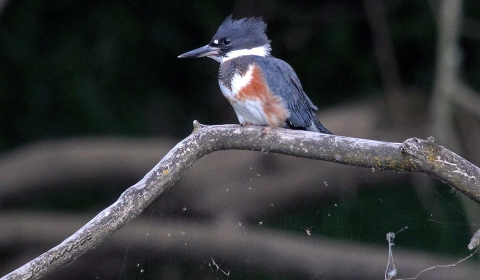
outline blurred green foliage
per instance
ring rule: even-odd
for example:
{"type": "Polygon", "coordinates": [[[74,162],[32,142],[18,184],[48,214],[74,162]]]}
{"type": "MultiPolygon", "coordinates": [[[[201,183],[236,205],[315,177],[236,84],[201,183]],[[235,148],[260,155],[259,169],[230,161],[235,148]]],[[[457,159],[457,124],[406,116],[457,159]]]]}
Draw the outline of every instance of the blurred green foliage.
{"type": "MultiPolygon", "coordinates": [[[[302,81],[305,91],[320,108],[354,98],[380,91],[381,86],[378,66],[373,55],[371,34],[361,1],[280,1],[254,6],[255,10],[246,9],[242,1],[198,2],[160,1],[20,1],[10,0],[0,16],[0,152],[23,143],[40,139],[97,134],[186,136],[191,130],[191,124],[194,118],[204,123],[237,123],[235,115],[219,91],[216,79],[217,63],[209,59],[177,60],[177,55],[207,43],[224,17],[234,12],[234,17],[263,16],[268,24],[268,36],[272,39],[273,55],[284,59],[293,66],[302,81]]],[[[435,54],[435,21],[427,1],[386,1],[388,19],[403,82],[429,89],[432,84],[435,54]]],[[[467,78],[478,86],[480,54],[478,40],[464,40],[467,71],[467,78]]],[[[479,3],[469,0],[465,3],[469,17],[479,17],[479,3]]]]}

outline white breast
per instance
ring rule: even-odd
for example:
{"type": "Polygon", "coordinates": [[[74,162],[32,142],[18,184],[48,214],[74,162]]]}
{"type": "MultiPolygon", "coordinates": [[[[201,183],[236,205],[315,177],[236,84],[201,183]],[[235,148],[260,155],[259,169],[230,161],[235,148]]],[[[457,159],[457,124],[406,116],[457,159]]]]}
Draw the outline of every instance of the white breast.
{"type": "Polygon", "coordinates": [[[252,77],[252,67],[250,66],[244,76],[240,75],[239,73],[235,73],[232,78],[231,83],[231,90],[228,88],[219,80],[219,84],[222,92],[225,97],[230,101],[230,100],[234,100],[236,99],[236,95],[240,92],[241,89],[249,84],[252,77]]]}
{"type": "Polygon", "coordinates": [[[240,123],[247,122],[254,125],[269,125],[267,116],[264,113],[263,107],[262,100],[258,99],[246,100],[240,100],[238,97],[238,93],[246,86],[250,83],[252,76],[253,67],[250,66],[249,68],[243,76],[237,73],[233,76],[231,83],[231,90],[224,85],[220,80],[219,85],[222,92],[234,109],[238,119],[240,123]]]}

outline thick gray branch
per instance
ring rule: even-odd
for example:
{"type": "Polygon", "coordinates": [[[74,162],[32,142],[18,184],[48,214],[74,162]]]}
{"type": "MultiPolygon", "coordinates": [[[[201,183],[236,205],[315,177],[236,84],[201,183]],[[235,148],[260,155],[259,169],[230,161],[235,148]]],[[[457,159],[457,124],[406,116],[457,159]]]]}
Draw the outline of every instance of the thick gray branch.
{"type": "Polygon", "coordinates": [[[437,145],[432,141],[413,139],[407,140],[404,144],[375,141],[301,131],[274,129],[263,135],[259,127],[241,128],[237,125],[203,126],[194,121],[195,130],[191,135],[179,143],[139,182],[125,191],[115,203],[101,212],[87,224],[57,246],[2,278],[3,279],[37,279],[72,261],[97,245],[109,235],[137,216],[154,200],[177,181],[185,170],[198,159],[214,151],[231,149],[270,152],[364,167],[401,172],[424,172],[432,175],[451,185],[478,202],[480,198],[479,185],[480,169],[446,149],[437,145]]]}
{"type": "Polygon", "coordinates": [[[409,139],[404,142],[402,146],[403,152],[409,156],[409,160],[416,166],[420,167],[424,172],[437,178],[455,188],[477,202],[480,202],[480,169],[468,161],[447,149],[434,143],[433,137],[429,137],[427,141],[415,138],[409,139]]]}

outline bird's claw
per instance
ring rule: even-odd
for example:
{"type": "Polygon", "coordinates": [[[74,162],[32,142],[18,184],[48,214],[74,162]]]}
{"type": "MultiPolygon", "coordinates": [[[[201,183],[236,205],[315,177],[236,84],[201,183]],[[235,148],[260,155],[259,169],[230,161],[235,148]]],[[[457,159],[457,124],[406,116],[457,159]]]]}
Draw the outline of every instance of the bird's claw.
{"type": "Polygon", "coordinates": [[[251,123],[245,121],[240,124],[241,126],[241,128],[243,128],[251,125],[251,123]]]}
{"type": "Polygon", "coordinates": [[[264,136],[270,133],[272,129],[272,127],[271,126],[267,126],[263,128],[262,128],[261,132],[261,136],[264,136]]]}

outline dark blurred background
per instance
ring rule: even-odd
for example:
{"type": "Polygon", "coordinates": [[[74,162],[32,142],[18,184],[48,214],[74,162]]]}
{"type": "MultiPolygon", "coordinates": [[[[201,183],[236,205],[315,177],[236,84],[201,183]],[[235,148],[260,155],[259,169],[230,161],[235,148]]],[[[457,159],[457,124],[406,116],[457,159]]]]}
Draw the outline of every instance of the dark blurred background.
{"type": "MultiPolygon", "coordinates": [[[[218,64],[211,59],[185,60],[176,59],[179,54],[208,43],[225,16],[233,13],[235,18],[262,16],[268,24],[268,36],[272,41],[273,55],[290,63],[298,74],[308,95],[321,109],[372,96],[382,95],[382,83],[380,70],[373,47],[372,34],[362,1],[246,1],[191,2],[171,1],[6,1],[0,19],[0,123],[0,150],[6,151],[20,145],[40,140],[89,135],[146,136],[164,136],[185,137],[191,130],[191,124],[194,119],[207,124],[237,123],[235,116],[219,90],[216,79],[218,64]]],[[[393,49],[400,81],[405,86],[416,87],[422,97],[428,98],[434,82],[436,25],[432,8],[427,1],[385,1],[384,6],[393,49]]],[[[479,88],[480,41],[462,37],[465,74],[472,86],[479,88]]],[[[469,17],[479,18],[480,8],[477,1],[465,1],[465,12],[469,17]]]]}
{"type": "MultiPolygon", "coordinates": [[[[92,214],[112,203],[124,190],[143,176],[174,144],[191,133],[193,119],[205,124],[238,123],[236,116],[218,88],[217,75],[218,63],[210,59],[177,59],[179,54],[207,44],[224,18],[232,13],[234,18],[261,16],[268,23],[267,34],[272,42],[272,55],[287,61],[296,71],[307,94],[318,107],[321,122],[334,133],[347,136],[399,142],[411,137],[425,138],[432,135],[443,145],[478,165],[480,161],[480,28],[480,2],[476,0],[450,1],[460,3],[459,26],[445,44],[452,43],[460,51],[452,54],[453,66],[442,64],[439,54],[442,50],[440,39],[443,1],[394,0],[252,1],[96,1],[2,0],[0,6],[0,188],[0,206],[5,232],[1,234],[0,261],[7,263],[0,276],[68,237],[59,235],[58,240],[40,241],[11,240],[23,227],[8,226],[10,222],[41,220],[23,213],[63,212],[74,213],[82,211],[92,214]],[[19,254],[25,244],[40,244],[38,251],[19,254]],[[453,91],[442,85],[441,81],[454,82],[453,91]],[[454,74],[442,74],[441,67],[446,67],[454,74]]],[[[342,184],[357,188],[368,186],[367,196],[372,197],[373,182],[400,184],[389,175],[375,181],[362,175],[361,184],[353,179],[342,184]]],[[[436,182],[405,176],[400,179],[411,193],[420,183],[439,187],[448,197],[449,187],[436,182]]],[[[464,224],[475,223],[476,209],[464,211],[464,224]]],[[[74,230],[94,216],[82,217],[70,230],[74,230]]],[[[452,200],[462,208],[466,202],[457,196],[452,200]]],[[[340,177],[349,172],[343,169],[334,171],[340,177]]],[[[422,193],[413,191],[417,200],[422,201],[422,193]]],[[[270,159],[264,163],[266,171],[274,160],[270,159]]],[[[309,177],[314,182],[323,178],[309,177]]]]}

